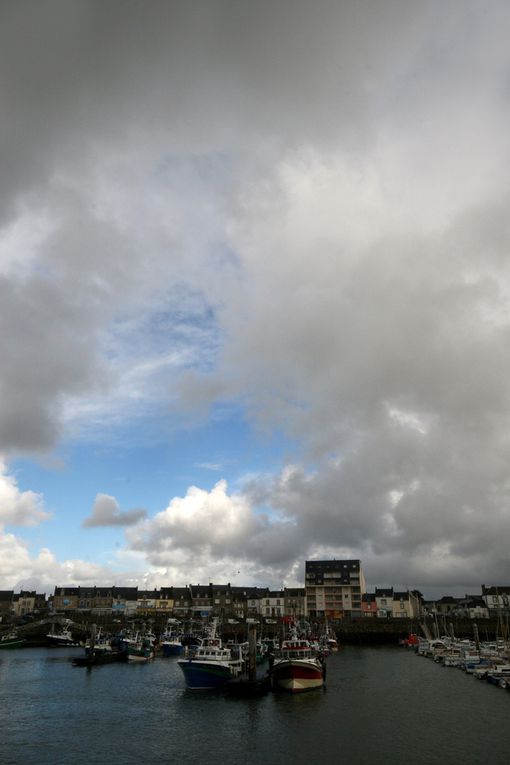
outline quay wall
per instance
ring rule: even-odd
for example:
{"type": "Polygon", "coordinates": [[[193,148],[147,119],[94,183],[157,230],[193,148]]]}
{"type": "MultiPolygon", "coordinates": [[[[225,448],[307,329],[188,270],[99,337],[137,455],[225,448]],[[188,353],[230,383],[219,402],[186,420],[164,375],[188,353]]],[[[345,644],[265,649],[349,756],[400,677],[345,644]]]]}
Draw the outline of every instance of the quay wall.
{"type": "MultiPolygon", "coordinates": [[[[335,634],[340,644],[366,645],[375,644],[397,644],[399,640],[407,637],[411,632],[423,636],[422,623],[426,624],[432,636],[437,634],[436,621],[429,617],[418,619],[366,618],[331,621],[329,626],[335,634]]],[[[480,640],[494,641],[497,637],[509,637],[502,634],[502,624],[496,619],[481,619],[477,620],[461,619],[446,619],[440,618],[438,629],[441,635],[450,634],[452,625],[455,637],[474,639],[474,625],[477,625],[480,640]]],[[[120,628],[127,625],[107,620],[102,621],[91,617],[85,619],[81,615],[72,625],[73,635],[80,640],[85,640],[90,633],[90,624],[95,621],[105,632],[116,634],[120,628]]],[[[46,637],[52,618],[19,628],[19,632],[27,639],[27,645],[46,645],[46,637]]],[[[247,626],[241,623],[234,625],[223,625],[222,635],[225,640],[243,641],[247,639],[247,626]]],[[[282,638],[285,625],[262,625],[257,628],[257,636],[282,638]]],[[[312,625],[313,630],[319,635],[324,629],[323,624],[312,625]]],[[[157,633],[163,631],[164,623],[152,625],[157,633]]]]}
{"type": "MultiPolygon", "coordinates": [[[[422,623],[426,624],[432,636],[436,634],[435,622],[430,619],[423,620],[411,619],[395,619],[366,618],[358,619],[337,621],[332,625],[340,644],[379,644],[398,643],[398,640],[405,638],[411,633],[415,633],[423,637],[422,623]]],[[[446,629],[441,619],[439,626],[440,635],[450,634],[450,624],[452,624],[455,637],[474,639],[474,625],[477,625],[480,640],[494,640],[498,637],[502,637],[500,625],[498,633],[498,624],[496,619],[471,620],[467,619],[456,619],[450,621],[446,620],[446,629]]]]}

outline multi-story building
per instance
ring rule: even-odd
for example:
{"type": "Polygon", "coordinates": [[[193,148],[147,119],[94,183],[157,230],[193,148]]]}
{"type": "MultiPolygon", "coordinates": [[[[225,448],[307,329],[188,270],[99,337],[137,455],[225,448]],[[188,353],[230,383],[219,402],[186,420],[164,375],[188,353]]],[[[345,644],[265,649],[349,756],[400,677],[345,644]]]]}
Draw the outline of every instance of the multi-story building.
{"type": "Polygon", "coordinates": [[[263,597],[268,590],[266,588],[254,587],[242,587],[236,586],[231,588],[235,618],[240,619],[248,618],[255,619],[260,616],[260,604],[263,597]]]}
{"type": "Polygon", "coordinates": [[[173,587],[173,613],[175,617],[181,619],[190,617],[192,613],[191,609],[192,607],[191,594],[188,587],[173,587]]]}
{"type": "Polygon", "coordinates": [[[417,618],[420,614],[420,602],[415,593],[408,591],[401,592],[393,592],[392,611],[392,618],[417,618]]]}
{"type": "Polygon", "coordinates": [[[269,590],[262,596],[260,604],[260,614],[265,619],[276,619],[280,618],[284,615],[285,595],[283,590],[269,590]]]}
{"type": "Polygon", "coordinates": [[[136,614],[138,605],[138,587],[119,587],[115,586],[111,588],[112,598],[112,602],[111,607],[112,613],[122,616],[133,616],[136,614]]]}
{"type": "Polygon", "coordinates": [[[368,617],[377,617],[377,605],[375,593],[363,593],[362,598],[362,612],[363,616],[368,617]]]}
{"type": "Polygon", "coordinates": [[[486,607],[488,609],[491,616],[498,616],[504,614],[508,614],[510,611],[510,587],[502,585],[498,586],[487,586],[482,583],[482,597],[486,607]]]}
{"type": "Polygon", "coordinates": [[[36,611],[41,610],[41,604],[42,602],[46,603],[45,595],[39,595],[34,591],[25,591],[21,590],[19,594],[14,594],[12,601],[12,612],[15,617],[23,616],[29,614],[34,614],[36,611]]]}
{"type": "Polygon", "coordinates": [[[80,594],[80,587],[55,587],[55,589],[52,601],[52,608],[55,613],[76,611],[78,607],[78,602],[80,594]]]}
{"type": "Polygon", "coordinates": [[[113,596],[111,587],[107,587],[103,588],[94,586],[95,587],[79,587],[78,611],[87,612],[98,615],[110,614],[112,610],[113,596]]]}
{"type": "Polygon", "coordinates": [[[377,608],[377,616],[381,618],[391,617],[393,613],[393,587],[389,588],[376,588],[375,592],[375,596],[377,608]]]}
{"type": "Polygon", "coordinates": [[[284,615],[290,620],[298,622],[306,616],[306,605],[305,588],[284,588],[284,596],[285,600],[284,611],[284,615]]]}
{"type": "Polygon", "coordinates": [[[305,583],[307,610],[307,615],[313,619],[341,619],[347,617],[357,617],[362,615],[361,597],[365,589],[365,582],[360,560],[334,560],[306,561],[305,568],[305,583]]]}

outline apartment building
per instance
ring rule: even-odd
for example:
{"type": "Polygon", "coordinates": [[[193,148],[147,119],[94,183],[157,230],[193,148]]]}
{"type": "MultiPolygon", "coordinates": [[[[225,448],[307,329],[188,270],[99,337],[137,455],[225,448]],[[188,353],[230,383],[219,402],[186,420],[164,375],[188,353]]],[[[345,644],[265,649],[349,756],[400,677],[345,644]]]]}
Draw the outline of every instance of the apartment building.
{"type": "Polygon", "coordinates": [[[331,620],[362,616],[362,595],[365,590],[365,580],[360,560],[334,560],[306,561],[305,566],[305,584],[307,611],[307,616],[312,619],[326,618],[331,620]]]}

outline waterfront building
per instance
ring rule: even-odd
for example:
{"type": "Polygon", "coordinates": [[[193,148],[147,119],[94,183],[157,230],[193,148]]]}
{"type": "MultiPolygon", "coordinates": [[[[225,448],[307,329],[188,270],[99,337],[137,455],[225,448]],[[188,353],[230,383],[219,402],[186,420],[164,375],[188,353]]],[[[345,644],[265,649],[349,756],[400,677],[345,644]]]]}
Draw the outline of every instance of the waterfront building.
{"type": "Polygon", "coordinates": [[[173,587],[173,613],[176,618],[181,619],[187,618],[191,616],[192,612],[191,608],[192,604],[190,590],[186,587],[173,587]]]}
{"type": "Polygon", "coordinates": [[[363,593],[362,598],[362,615],[365,617],[371,617],[373,618],[377,616],[377,605],[375,593],[363,593]]]}
{"type": "Polygon", "coordinates": [[[80,587],[79,592],[77,610],[81,612],[87,612],[98,616],[111,614],[113,601],[112,588],[99,588],[95,586],[93,587],[80,587]]]}
{"type": "Polygon", "coordinates": [[[160,592],[160,598],[156,605],[157,609],[162,612],[169,612],[173,611],[174,605],[174,600],[173,587],[161,587],[160,592]]]}
{"type": "Polygon", "coordinates": [[[19,594],[13,594],[12,601],[12,607],[11,611],[14,617],[19,617],[30,614],[40,613],[46,610],[46,598],[45,594],[37,594],[36,591],[25,591],[21,590],[19,594]]]}
{"type": "Polygon", "coordinates": [[[118,614],[120,616],[133,616],[136,614],[138,605],[138,587],[115,587],[117,586],[111,588],[112,592],[112,613],[118,614]]]}
{"type": "Polygon", "coordinates": [[[484,619],[489,618],[489,611],[481,595],[470,595],[466,594],[459,604],[456,614],[460,617],[475,619],[484,619]]]}
{"type": "Polygon", "coordinates": [[[365,582],[360,560],[334,560],[306,561],[305,566],[305,583],[307,616],[312,619],[341,619],[347,617],[357,617],[362,615],[362,604],[361,597],[365,589],[365,582]]]}
{"type": "Polygon", "coordinates": [[[401,592],[393,592],[392,611],[392,618],[415,618],[419,616],[420,612],[420,603],[419,599],[415,593],[408,591],[401,592]]]}
{"type": "Polygon", "coordinates": [[[284,588],[284,615],[290,619],[297,622],[305,618],[306,614],[306,605],[305,588],[284,588]]]}
{"type": "Polygon", "coordinates": [[[235,586],[231,587],[234,615],[235,618],[240,620],[245,618],[256,619],[260,616],[260,604],[262,596],[268,591],[267,588],[253,587],[245,587],[235,586]]]}
{"type": "Polygon", "coordinates": [[[393,587],[389,588],[376,588],[375,595],[377,610],[377,616],[380,618],[385,618],[392,617],[393,613],[393,587]]]}
{"type": "Polygon", "coordinates": [[[226,618],[235,618],[232,589],[230,583],[224,585],[211,583],[210,585],[212,602],[212,614],[219,617],[221,621],[226,618]]]}
{"type": "Polygon", "coordinates": [[[161,594],[156,588],[152,590],[139,590],[137,598],[137,615],[152,616],[155,614],[160,600],[161,594]]]}
{"type": "Polygon", "coordinates": [[[510,613],[510,586],[503,585],[489,586],[482,584],[482,598],[487,609],[488,609],[490,616],[498,616],[510,613]]]}
{"type": "Polygon", "coordinates": [[[261,606],[261,615],[266,619],[278,619],[285,615],[284,611],[285,595],[283,590],[274,590],[276,591],[268,590],[262,599],[261,606]]]}
{"type": "Polygon", "coordinates": [[[207,585],[194,585],[190,584],[188,589],[189,589],[191,600],[191,608],[193,616],[199,618],[210,616],[213,609],[212,588],[211,584],[207,585]]]}
{"type": "Polygon", "coordinates": [[[55,613],[63,613],[76,611],[78,607],[78,602],[80,595],[80,587],[55,587],[54,594],[52,600],[52,608],[55,613]]]}

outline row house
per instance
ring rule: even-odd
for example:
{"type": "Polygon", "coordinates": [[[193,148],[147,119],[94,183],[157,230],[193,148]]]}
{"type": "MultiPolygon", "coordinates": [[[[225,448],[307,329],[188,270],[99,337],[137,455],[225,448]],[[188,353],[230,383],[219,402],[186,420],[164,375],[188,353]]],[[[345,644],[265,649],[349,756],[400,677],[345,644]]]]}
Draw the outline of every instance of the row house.
{"type": "Polygon", "coordinates": [[[389,588],[375,588],[375,596],[377,615],[380,618],[388,618],[393,616],[393,587],[389,588]]]}
{"type": "Polygon", "coordinates": [[[365,617],[377,617],[377,606],[376,597],[375,593],[364,593],[362,596],[362,615],[365,617]]]}
{"type": "Polygon", "coordinates": [[[482,597],[485,607],[488,609],[490,616],[498,616],[510,613],[510,586],[487,586],[482,583],[482,597]]]}
{"type": "Polygon", "coordinates": [[[51,600],[52,604],[52,610],[56,613],[82,612],[96,614],[115,614],[129,616],[136,614],[138,605],[138,587],[112,587],[100,588],[95,587],[56,587],[51,600]]]}
{"type": "Polygon", "coordinates": [[[159,590],[155,589],[151,590],[139,590],[137,596],[137,614],[155,617],[169,615],[173,612],[174,604],[174,600],[173,587],[163,587],[159,590]]]}
{"type": "Polygon", "coordinates": [[[185,619],[191,615],[192,600],[190,591],[188,587],[173,587],[173,616],[179,619],[185,619]]]}
{"type": "Polygon", "coordinates": [[[362,611],[364,617],[381,618],[415,618],[419,616],[421,612],[421,602],[419,593],[415,591],[394,591],[393,588],[376,588],[375,592],[371,593],[364,593],[362,597],[362,611]]]}
{"type": "Polygon", "coordinates": [[[55,613],[62,613],[76,611],[78,608],[78,603],[80,595],[80,587],[55,587],[54,594],[50,600],[52,609],[55,613]]]}
{"type": "Polygon", "coordinates": [[[482,596],[480,595],[468,595],[466,594],[464,598],[459,600],[457,607],[454,613],[456,617],[474,619],[484,619],[489,618],[489,611],[482,596]]]}
{"type": "Polygon", "coordinates": [[[78,604],[77,608],[78,612],[88,612],[93,613],[99,616],[111,614],[112,609],[113,597],[112,592],[113,588],[99,588],[95,586],[93,587],[79,587],[78,604]]]}
{"type": "MultiPolygon", "coordinates": [[[[192,615],[197,618],[206,618],[210,616],[213,609],[212,584],[206,585],[193,585],[189,584],[189,589],[191,597],[191,607],[192,615]]],[[[218,604],[220,603],[220,599],[218,599],[218,604]]]]}
{"type": "Polygon", "coordinates": [[[270,619],[277,619],[283,617],[285,615],[285,596],[283,590],[268,590],[260,600],[260,615],[267,620],[270,619]]]}
{"type": "Polygon", "coordinates": [[[305,589],[307,608],[307,615],[310,619],[325,618],[332,620],[348,617],[358,617],[362,615],[362,595],[365,590],[365,582],[360,560],[334,560],[306,561],[305,566],[305,589]]]}
{"type": "Polygon", "coordinates": [[[305,588],[284,588],[284,602],[285,600],[284,610],[285,616],[294,621],[302,621],[306,616],[306,605],[305,588]]]}
{"type": "Polygon", "coordinates": [[[251,587],[241,587],[237,586],[232,588],[234,609],[234,618],[239,619],[257,619],[260,615],[260,606],[261,598],[268,592],[267,588],[251,587]]]}
{"type": "Polygon", "coordinates": [[[439,615],[452,615],[456,613],[459,607],[460,599],[456,598],[452,596],[446,595],[440,599],[435,601],[434,606],[434,612],[439,615]]]}
{"type": "Polygon", "coordinates": [[[25,615],[43,613],[47,607],[46,595],[36,593],[36,591],[22,591],[18,594],[13,594],[12,601],[12,607],[11,612],[16,617],[20,617],[25,615]]]}
{"type": "Polygon", "coordinates": [[[414,592],[405,591],[401,592],[393,592],[392,613],[392,618],[403,618],[412,619],[418,617],[421,612],[421,606],[419,596],[414,592]]]}

